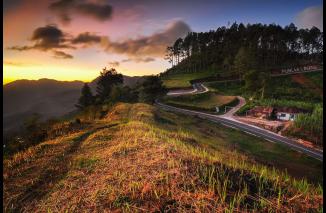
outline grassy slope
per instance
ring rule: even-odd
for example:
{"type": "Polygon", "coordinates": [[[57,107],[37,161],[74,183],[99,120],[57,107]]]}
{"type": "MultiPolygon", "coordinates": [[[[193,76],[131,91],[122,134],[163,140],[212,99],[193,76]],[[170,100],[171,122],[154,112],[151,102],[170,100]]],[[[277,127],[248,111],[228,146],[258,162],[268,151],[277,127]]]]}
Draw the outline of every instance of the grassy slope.
{"type": "MultiPolygon", "coordinates": [[[[245,115],[246,111],[258,105],[263,106],[277,106],[296,107],[305,109],[311,112],[319,105],[322,104],[323,98],[323,72],[311,72],[313,73],[308,73],[284,76],[274,77],[269,81],[266,91],[264,100],[256,99],[253,101],[248,101],[248,95],[244,94],[240,82],[226,82],[228,83],[214,82],[206,83],[206,86],[213,90],[225,95],[241,95],[247,98],[247,104],[240,109],[237,113],[239,115],[245,115]]],[[[322,134],[315,135],[301,129],[289,127],[288,131],[282,132],[287,136],[304,139],[318,144],[318,147],[322,142],[322,134]]]]}
{"type": "Polygon", "coordinates": [[[4,211],[23,209],[30,212],[38,211],[98,211],[119,209],[133,212],[138,211],[212,211],[238,208],[242,210],[246,208],[262,211],[280,209],[287,211],[305,212],[308,208],[320,210],[322,203],[322,189],[309,184],[305,181],[298,181],[279,171],[264,166],[259,162],[265,158],[283,170],[287,167],[290,174],[309,177],[321,181],[322,164],[314,160],[288,150],[284,147],[264,141],[237,131],[205,122],[197,118],[160,111],[151,106],[143,104],[118,104],[108,115],[106,119],[96,121],[90,129],[43,143],[17,154],[13,158],[4,160],[4,211]],[[243,154],[244,150],[253,157],[243,154]]]}
{"type": "MultiPolygon", "coordinates": [[[[306,85],[299,84],[299,83],[293,80],[293,75],[288,75],[290,76],[285,76],[273,77],[269,82],[266,88],[265,97],[267,98],[282,99],[299,101],[318,102],[322,102],[322,97],[320,94],[316,94],[315,88],[312,88],[306,85]]],[[[227,95],[243,95],[243,89],[244,83],[240,84],[240,82],[237,81],[233,82],[211,82],[204,84],[212,90],[218,91],[222,94],[227,95]]],[[[315,83],[317,87],[323,88],[322,83],[323,72],[316,72],[312,73],[299,74],[315,83]]]]}
{"type": "Polygon", "coordinates": [[[239,84],[241,83],[238,81],[233,81],[229,82],[209,82],[205,83],[205,87],[206,86],[211,90],[217,92],[221,93],[219,94],[230,95],[242,95],[243,93],[243,91],[242,87],[244,83],[239,84]]]}
{"type": "Polygon", "coordinates": [[[312,73],[307,73],[303,75],[308,78],[313,82],[314,82],[316,86],[321,88],[322,90],[323,88],[323,72],[316,72],[312,73]]]}
{"type": "Polygon", "coordinates": [[[175,97],[171,97],[173,96],[163,98],[163,101],[168,104],[171,105],[193,109],[195,109],[203,111],[209,111],[214,112],[216,106],[221,107],[232,103],[236,101],[236,97],[234,96],[223,96],[218,94],[214,92],[207,92],[207,93],[192,95],[187,95],[175,97]]]}
{"type": "Polygon", "coordinates": [[[191,87],[190,79],[191,80],[207,77],[211,76],[215,73],[211,71],[202,71],[204,72],[188,73],[183,73],[171,74],[162,78],[163,83],[168,89],[179,88],[186,88],[191,87]]]}
{"type": "MultiPolygon", "coordinates": [[[[264,100],[255,100],[251,103],[247,100],[248,104],[247,104],[242,108],[238,111],[238,114],[242,114],[249,109],[257,105],[268,106],[273,105],[278,106],[297,107],[312,111],[315,105],[322,102],[323,98],[322,94],[316,92],[316,88],[318,88],[318,91],[322,90],[322,82],[323,72],[316,72],[312,73],[299,74],[309,81],[309,85],[301,84],[293,79],[293,75],[285,76],[273,77],[269,82],[266,91],[264,100]],[[315,83],[314,87],[310,86],[315,83]]],[[[236,82],[209,82],[204,84],[211,90],[217,92],[224,95],[241,95],[244,97],[249,98],[248,94],[243,93],[244,82],[234,81],[236,82]]]]}

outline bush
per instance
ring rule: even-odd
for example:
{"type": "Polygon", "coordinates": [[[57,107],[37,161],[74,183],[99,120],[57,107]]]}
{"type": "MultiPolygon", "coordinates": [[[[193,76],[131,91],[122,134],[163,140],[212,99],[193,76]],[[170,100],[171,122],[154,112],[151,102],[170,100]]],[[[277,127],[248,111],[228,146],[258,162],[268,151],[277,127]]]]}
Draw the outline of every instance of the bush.
{"type": "Polygon", "coordinates": [[[251,103],[247,103],[239,109],[236,113],[236,115],[245,115],[248,110],[252,109],[255,105],[253,102],[249,102],[251,103]]]}
{"type": "Polygon", "coordinates": [[[106,113],[110,107],[111,103],[107,103],[109,104],[103,105],[90,106],[86,108],[82,111],[79,112],[78,117],[81,120],[87,121],[91,121],[93,120],[102,118],[106,113]]]}
{"type": "Polygon", "coordinates": [[[44,141],[53,139],[59,136],[67,135],[73,133],[77,132],[86,127],[89,123],[83,122],[78,118],[73,121],[61,121],[52,119],[42,123],[38,122],[33,124],[33,128],[31,128],[31,125],[27,126],[24,130],[14,133],[3,138],[4,149],[2,153],[6,156],[9,156],[19,151],[24,150],[30,147],[38,144],[44,141]]]}
{"type": "Polygon", "coordinates": [[[309,111],[313,111],[315,104],[310,102],[299,101],[280,99],[262,99],[260,100],[254,100],[255,105],[265,106],[278,107],[293,107],[298,108],[309,111]]]}
{"type": "Polygon", "coordinates": [[[295,120],[292,128],[289,133],[294,136],[300,136],[304,138],[305,139],[309,140],[317,145],[323,146],[322,140],[323,142],[323,109],[322,105],[317,105],[312,113],[313,114],[299,114],[297,118],[295,120]]]}

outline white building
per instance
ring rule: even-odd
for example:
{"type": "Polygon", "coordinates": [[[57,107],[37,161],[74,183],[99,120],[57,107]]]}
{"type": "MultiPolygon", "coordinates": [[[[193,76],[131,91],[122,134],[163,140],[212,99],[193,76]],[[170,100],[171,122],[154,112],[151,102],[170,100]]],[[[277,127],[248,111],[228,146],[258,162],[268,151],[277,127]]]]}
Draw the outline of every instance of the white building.
{"type": "Polygon", "coordinates": [[[295,119],[297,115],[297,113],[280,112],[277,112],[277,119],[280,120],[288,120],[286,121],[291,120],[291,121],[295,120],[295,119]]]}
{"type": "Polygon", "coordinates": [[[278,120],[288,121],[291,120],[291,121],[295,120],[298,114],[300,113],[304,113],[304,110],[296,109],[298,108],[286,107],[278,107],[276,112],[276,116],[278,120]]]}

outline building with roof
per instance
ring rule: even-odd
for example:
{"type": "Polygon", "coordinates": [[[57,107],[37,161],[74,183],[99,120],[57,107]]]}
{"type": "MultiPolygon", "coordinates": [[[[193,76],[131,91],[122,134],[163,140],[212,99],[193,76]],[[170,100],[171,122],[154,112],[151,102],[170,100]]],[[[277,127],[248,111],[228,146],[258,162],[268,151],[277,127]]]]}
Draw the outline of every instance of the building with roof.
{"type": "Polygon", "coordinates": [[[255,106],[255,107],[249,110],[248,110],[246,114],[250,116],[259,117],[265,119],[275,120],[274,119],[285,121],[291,121],[295,120],[295,119],[299,113],[304,113],[307,111],[298,108],[292,107],[271,107],[255,106]]]}
{"type": "Polygon", "coordinates": [[[305,113],[305,111],[294,107],[277,107],[275,113],[276,111],[276,118],[279,120],[283,120],[287,121],[291,120],[291,121],[295,120],[295,119],[299,113],[305,113]]]}

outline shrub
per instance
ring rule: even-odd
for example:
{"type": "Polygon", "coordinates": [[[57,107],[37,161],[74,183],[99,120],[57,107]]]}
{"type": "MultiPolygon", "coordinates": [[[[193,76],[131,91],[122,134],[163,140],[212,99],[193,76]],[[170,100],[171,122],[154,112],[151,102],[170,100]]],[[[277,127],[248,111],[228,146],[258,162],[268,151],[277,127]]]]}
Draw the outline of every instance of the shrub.
{"type": "MultiPolygon", "coordinates": [[[[304,135],[306,139],[312,140],[312,142],[318,145],[322,145],[323,135],[323,109],[322,105],[317,105],[311,114],[299,114],[294,122],[293,127],[295,128],[304,135]]],[[[298,133],[296,134],[295,130],[292,134],[297,135],[298,133]]]]}

